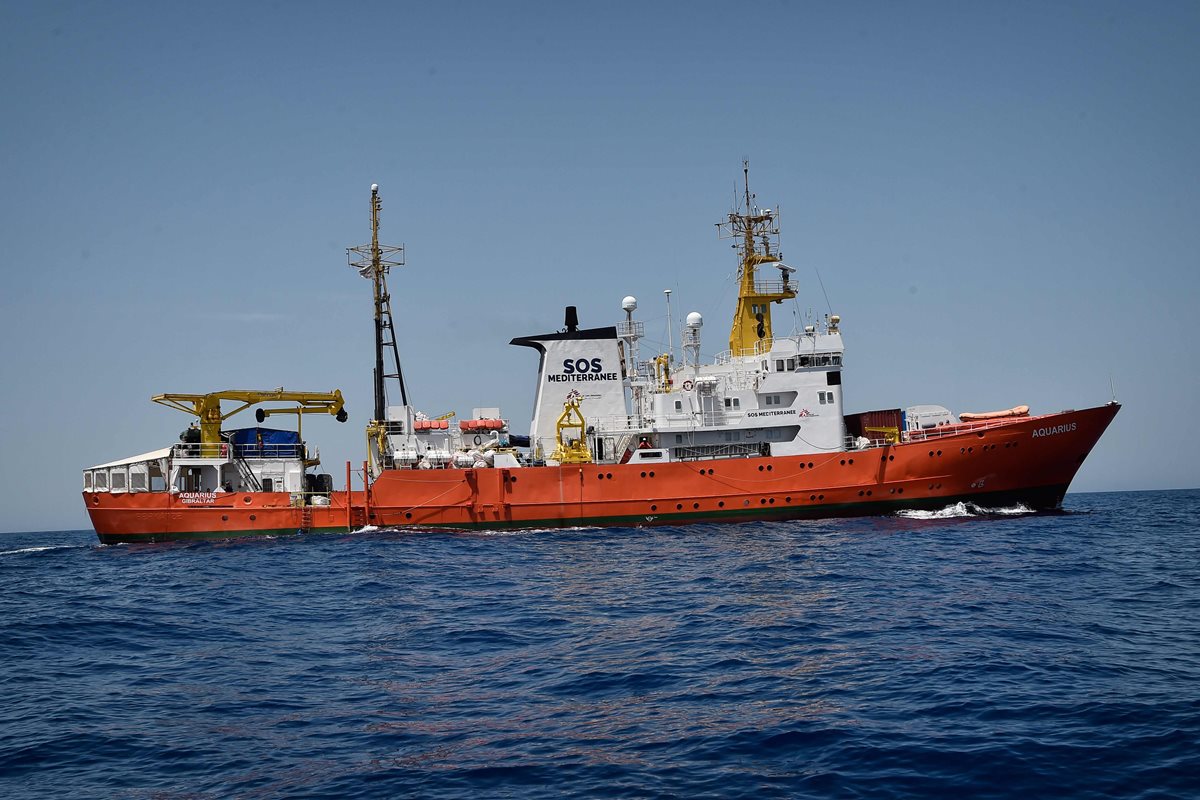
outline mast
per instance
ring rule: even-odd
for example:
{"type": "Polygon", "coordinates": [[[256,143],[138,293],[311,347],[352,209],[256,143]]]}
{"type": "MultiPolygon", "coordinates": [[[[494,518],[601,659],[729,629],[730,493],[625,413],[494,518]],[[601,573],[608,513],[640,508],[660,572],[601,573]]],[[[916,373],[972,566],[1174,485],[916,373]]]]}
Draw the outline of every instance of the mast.
{"type": "Polygon", "coordinates": [[[383,422],[386,417],[387,402],[386,379],[394,379],[398,385],[402,404],[408,406],[407,393],[400,362],[386,278],[392,266],[404,266],[404,246],[379,245],[379,231],[381,204],[377,183],[371,186],[371,244],[347,249],[348,263],[359,271],[360,275],[373,281],[375,362],[373,374],[374,394],[374,421],[383,422]],[[385,353],[390,350],[394,372],[385,372],[385,353]]]}
{"type": "Polygon", "coordinates": [[[781,264],[778,243],[779,231],[777,211],[756,208],[748,183],[748,160],[743,160],[745,210],[730,211],[727,221],[717,224],[720,238],[731,238],[739,241],[734,246],[739,254],[739,293],[729,340],[731,353],[733,357],[754,355],[769,350],[773,342],[770,305],[796,296],[795,288],[789,281],[791,269],[781,264]],[[757,266],[776,263],[781,271],[781,279],[772,281],[757,280],[757,266]]]}

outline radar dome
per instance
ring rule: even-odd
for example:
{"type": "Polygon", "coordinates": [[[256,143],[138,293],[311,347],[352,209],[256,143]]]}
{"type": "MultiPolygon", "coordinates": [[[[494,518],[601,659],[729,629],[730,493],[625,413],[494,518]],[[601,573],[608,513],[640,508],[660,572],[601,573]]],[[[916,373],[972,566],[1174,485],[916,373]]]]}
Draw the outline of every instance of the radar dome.
{"type": "Polygon", "coordinates": [[[631,312],[637,309],[637,299],[633,296],[627,296],[623,298],[621,306],[624,311],[631,312]]]}
{"type": "Polygon", "coordinates": [[[686,326],[693,328],[700,328],[703,324],[703,320],[702,315],[698,312],[690,312],[686,318],[686,326]]]}
{"type": "Polygon", "coordinates": [[[378,188],[378,184],[372,184],[371,187],[371,191],[373,192],[377,192],[379,187],[378,188]]]}

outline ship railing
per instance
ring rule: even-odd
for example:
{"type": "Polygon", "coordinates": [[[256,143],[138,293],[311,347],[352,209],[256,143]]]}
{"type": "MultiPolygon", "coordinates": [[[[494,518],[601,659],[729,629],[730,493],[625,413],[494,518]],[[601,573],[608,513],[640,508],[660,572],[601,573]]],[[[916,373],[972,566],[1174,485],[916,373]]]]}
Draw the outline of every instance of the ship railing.
{"type": "Polygon", "coordinates": [[[231,447],[227,442],[213,443],[188,442],[173,445],[171,449],[171,455],[173,459],[189,460],[194,459],[204,459],[226,461],[230,460],[231,447]]]}
{"type": "Polygon", "coordinates": [[[305,454],[305,446],[301,443],[265,443],[261,445],[255,444],[243,444],[235,445],[235,456],[244,459],[254,458],[263,459],[290,459],[303,458],[305,454]]]}
{"type": "Polygon", "coordinates": [[[635,418],[631,415],[613,415],[605,416],[588,417],[587,421],[594,427],[597,435],[612,436],[621,434],[637,432],[638,428],[635,424],[635,418]]]}
{"type": "Polygon", "coordinates": [[[754,284],[754,292],[757,294],[766,294],[775,295],[791,293],[795,293],[797,287],[795,283],[780,281],[762,281],[756,280],[754,284]]]}
{"type": "Polygon", "coordinates": [[[902,436],[903,440],[909,442],[917,442],[943,438],[968,432],[977,432],[1011,425],[1030,420],[1030,415],[1018,417],[1005,417],[975,422],[955,423],[935,427],[903,431],[902,436]]]}
{"type": "Polygon", "coordinates": [[[617,323],[616,328],[618,338],[640,338],[644,336],[644,323],[640,321],[626,321],[617,323]]]}
{"type": "Polygon", "coordinates": [[[726,458],[743,458],[759,456],[763,454],[762,447],[759,443],[720,443],[716,444],[677,446],[672,448],[673,457],[677,460],[702,460],[726,458]]]}
{"type": "Polygon", "coordinates": [[[252,458],[265,459],[293,459],[305,457],[305,445],[299,443],[231,444],[223,442],[220,443],[180,443],[172,446],[172,457],[178,459],[212,459],[223,460],[252,458]]]}

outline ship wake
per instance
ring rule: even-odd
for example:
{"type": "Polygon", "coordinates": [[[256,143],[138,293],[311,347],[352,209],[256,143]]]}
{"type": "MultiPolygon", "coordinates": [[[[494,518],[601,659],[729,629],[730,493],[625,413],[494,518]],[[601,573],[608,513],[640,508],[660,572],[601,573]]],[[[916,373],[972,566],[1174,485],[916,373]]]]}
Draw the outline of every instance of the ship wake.
{"type": "Polygon", "coordinates": [[[1012,516],[1037,513],[1032,509],[1020,503],[1010,506],[991,508],[985,507],[969,502],[958,502],[934,511],[924,510],[903,510],[896,512],[896,516],[911,519],[927,520],[932,519],[946,519],[970,517],[1005,516],[1012,516]]]}

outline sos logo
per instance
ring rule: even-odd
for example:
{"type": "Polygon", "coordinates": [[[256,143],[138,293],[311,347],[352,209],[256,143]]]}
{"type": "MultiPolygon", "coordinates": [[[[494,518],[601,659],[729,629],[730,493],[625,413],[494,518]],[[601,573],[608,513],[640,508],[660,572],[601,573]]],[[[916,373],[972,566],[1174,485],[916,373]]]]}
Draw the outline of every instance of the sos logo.
{"type": "Polygon", "coordinates": [[[594,358],[590,360],[583,358],[574,360],[569,359],[563,360],[563,367],[565,374],[585,374],[590,372],[595,373],[599,373],[603,371],[602,362],[600,358],[594,358]]]}

